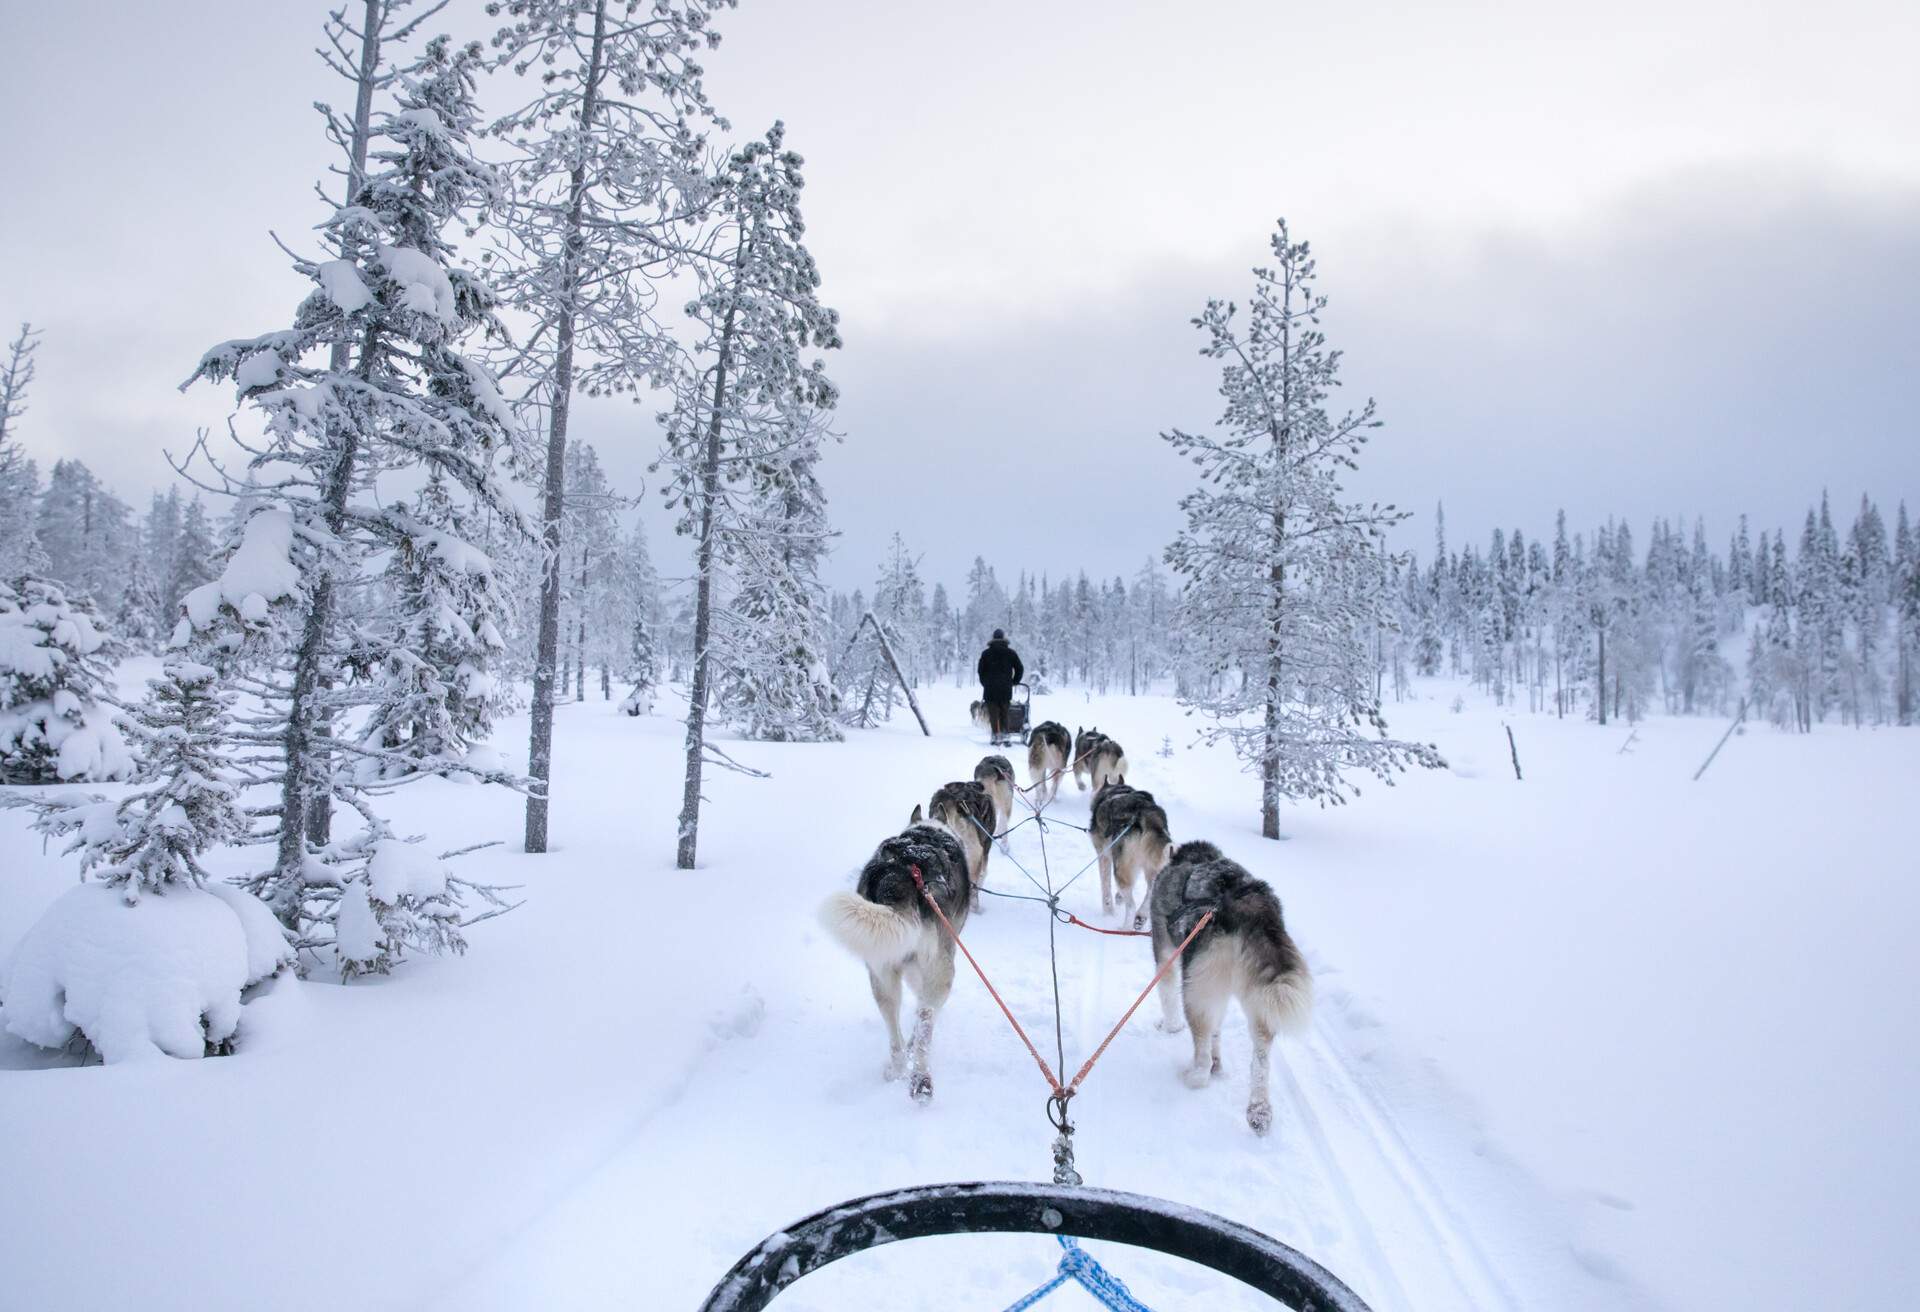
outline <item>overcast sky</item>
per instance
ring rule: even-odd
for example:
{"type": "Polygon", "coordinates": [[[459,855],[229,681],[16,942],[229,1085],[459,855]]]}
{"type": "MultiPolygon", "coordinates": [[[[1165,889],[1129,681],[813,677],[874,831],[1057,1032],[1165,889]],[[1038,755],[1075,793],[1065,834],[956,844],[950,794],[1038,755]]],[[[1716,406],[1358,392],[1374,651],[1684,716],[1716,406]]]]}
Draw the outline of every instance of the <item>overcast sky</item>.
{"type": "MultiPolygon", "coordinates": [[[[1354,488],[1417,511],[1406,540],[1425,552],[1438,500],[1455,535],[1550,528],[1556,505],[1581,526],[1608,516],[1703,515],[1718,539],[1741,510],[1790,527],[1823,485],[1848,509],[1865,490],[1920,511],[1920,76],[1920,6],[1905,0],[1459,4],[1235,2],[743,0],[708,61],[711,98],[745,135],[780,117],[808,162],[808,232],[847,343],[829,362],[844,391],[840,445],[823,469],[842,537],[830,580],[864,584],[895,528],[950,585],[978,552],[999,567],[1130,574],[1175,531],[1185,474],[1155,434],[1212,423],[1219,405],[1189,319],[1209,296],[1241,298],[1278,215],[1314,244],[1352,402],[1376,396],[1385,422],[1354,488]]],[[[324,5],[301,0],[165,4],[0,1],[0,326],[28,318],[47,329],[38,385],[20,435],[40,461],[79,455],[122,495],[139,501],[170,476],[160,453],[228,415],[225,390],[174,391],[208,344],[282,326],[303,290],[267,232],[295,241],[321,217],[310,184],[331,159],[309,102],[339,95],[312,54],[324,5]]],[[[592,405],[577,426],[625,488],[638,489],[659,440],[651,408],[592,405]]],[[[442,20],[460,35],[487,35],[479,3],[462,0],[442,20]]],[[[663,566],[679,557],[651,517],[663,566]]]]}

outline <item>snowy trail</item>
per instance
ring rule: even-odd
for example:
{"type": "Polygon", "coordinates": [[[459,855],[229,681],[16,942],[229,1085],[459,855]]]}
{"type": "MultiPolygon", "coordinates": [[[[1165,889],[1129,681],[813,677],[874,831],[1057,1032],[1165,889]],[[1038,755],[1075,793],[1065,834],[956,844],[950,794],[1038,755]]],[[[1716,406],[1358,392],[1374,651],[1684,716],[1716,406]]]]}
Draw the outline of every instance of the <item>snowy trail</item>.
{"type": "MultiPolygon", "coordinates": [[[[681,1087],[595,1174],[525,1229],[498,1259],[455,1290],[444,1306],[514,1307],[565,1287],[574,1306],[628,1305],[635,1289],[657,1294],[660,1306],[693,1306],[732,1259],[777,1226],[843,1197],[906,1184],[980,1178],[1045,1179],[1049,1162],[1044,1081],[964,960],[933,1043],[934,1102],[919,1108],[879,1075],[884,1043],[860,970],[811,929],[812,889],[796,890],[786,914],[753,927],[742,958],[769,963],[740,998],[720,1000],[715,1043],[681,1087]],[[673,1183],[718,1175],[734,1207],[690,1226],[673,1183]],[[649,1261],[634,1236],[666,1237],[671,1263],[649,1261]],[[804,924],[805,952],[770,950],[804,924]]],[[[1512,1308],[1460,1218],[1451,1214],[1389,1117],[1351,1071],[1328,1028],[1275,1046],[1275,1084],[1285,1103],[1269,1139],[1256,1139],[1243,1123],[1250,1045],[1236,1010],[1224,1038],[1225,1075],[1204,1092],[1189,1091],[1177,1079],[1190,1040],[1155,1030],[1158,1002],[1149,998],[1088,1077],[1074,1105],[1080,1165],[1089,1182],[1190,1202],[1271,1232],[1331,1267],[1379,1312],[1512,1308]]],[[[1047,1244],[1018,1235],[929,1241],[871,1252],[809,1276],[779,1302],[794,1311],[873,1304],[902,1308],[1000,1307],[1045,1278],[1056,1256],[1047,1244]]],[[[1148,943],[1057,925],[1065,1074],[1074,1072],[1153,975],[1148,943]]],[[[1050,1063],[1057,1063],[1047,917],[1042,905],[991,897],[963,931],[971,949],[1050,1063]]],[[[1033,892],[1014,863],[1066,890],[1064,907],[1102,926],[1097,868],[1073,878],[1094,855],[1085,834],[1054,824],[1045,837],[1029,822],[991,860],[987,887],[1012,894],[1033,892]]],[[[1231,1308],[1270,1307],[1268,1301],[1201,1268],[1134,1249],[1099,1253],[1140,1297],[1231,1308]]],[[[1049,812],[1072,825],[1085,823],[1086,795],[1068,789],[1049,812]]]]}

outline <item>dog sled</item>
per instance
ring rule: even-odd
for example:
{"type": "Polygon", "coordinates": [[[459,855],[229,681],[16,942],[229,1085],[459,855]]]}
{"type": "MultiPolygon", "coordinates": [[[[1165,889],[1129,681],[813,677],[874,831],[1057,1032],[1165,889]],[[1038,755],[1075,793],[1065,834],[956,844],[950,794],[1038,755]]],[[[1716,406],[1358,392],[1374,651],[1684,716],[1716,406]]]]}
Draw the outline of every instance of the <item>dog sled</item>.
{"type": "Polygon", "coordinates": [[[1022,682],[1014,685],[1014,695],[1008,706],[1005,721],[1005,737],[1016,737],[1020,746],[1028,745],[1031,723],[1031,707],[1032,691],[1030,686],[1022,682]]]}

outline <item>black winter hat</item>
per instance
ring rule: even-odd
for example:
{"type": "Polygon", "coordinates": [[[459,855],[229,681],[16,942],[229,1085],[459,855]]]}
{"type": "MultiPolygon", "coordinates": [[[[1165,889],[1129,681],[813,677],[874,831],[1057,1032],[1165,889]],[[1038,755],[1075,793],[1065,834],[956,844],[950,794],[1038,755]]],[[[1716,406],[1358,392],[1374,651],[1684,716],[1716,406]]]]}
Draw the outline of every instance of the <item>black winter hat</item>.
{"type": "Polygon", "coordinates": [[[1000,641],[1004,641],[1006,636],[1004,630],[996,628],[991,635],[991,640],[1000,641]]]}

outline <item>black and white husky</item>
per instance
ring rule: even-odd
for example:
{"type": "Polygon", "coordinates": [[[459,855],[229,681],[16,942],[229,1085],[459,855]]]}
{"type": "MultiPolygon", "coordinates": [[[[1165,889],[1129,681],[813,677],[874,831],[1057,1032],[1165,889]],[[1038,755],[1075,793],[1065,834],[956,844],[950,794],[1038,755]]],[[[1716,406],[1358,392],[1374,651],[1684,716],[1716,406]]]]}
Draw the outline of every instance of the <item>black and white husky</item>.
{"type": "Polygon", "coordinates": [[[1089,786],[1087,780],[1082,778],[1083,771],[1091,781],[1092,788],[1097,791],[1111,781],[1125,775],[1128,765],[1123,750],[1117,742],[1096,729],[1078,729],[1073,747],[1073,771],[1077,786],[1084,792],[1089,786]]]}
{"type": "MultiPolygon", "coordinates": [[[[1257,1135],[1270,1129],[1269,1054],[1275,1032],[1299,1032],[1310,1019],[1313,994],[1312,979],[1303,957],[1285,928],[1280,902],[1270,888],[1207,841],[1181,843],[1152,886],[1152,942],[1156,965],[1163,963],[1209,909],[1216,914],[1184,953],[1179,972],[1185,1023],[1192,1030],[1193,1060],[1182,1076],[1189,1087],[1202,1088],[1221,1070],[1220,1030],[1229,997],[1238,999],[1252,1031],[1253,1055],[1247,1121],[1257,1135]]],[[[1174,971],[1161,983],[1162,1029],[1176,1032],[1182,1025],[1174,1004],[1174,971]]]]}
{"type": "Polygon", "coordinates": [[[1153,880],[1168,862],[1172,847],[1165,811],[1147,791],[1131,787],[1121,778],[1105,785],[1093,796],[1089,834],[1099,860],[1103,911],[1111,915],[1116,905],[1114,891],[1117,884],[1122,920],[1138,931],[1148,918],[1153,880]],[[1136,880],[1142,887],[1136,915],[1134,891],[1136,880]]]}
{"type": "Polygon", "coordinates": [[[977,764],[974,771],[974,780],[985,788],[993,804],[994,814],[993,834],[997,838],[1004,836],[1011,816],[1015,785],[1013,765],[1005,755],[988,755],[977,764]]]}
{"type": "Polygon", "coordinates": [[[909,1095],[919,1102],[931,1099],[933,1087],[927,1058],[935,1019],[949,995],[954,975],[955,945],[912,877],[914,870],[957,933],[966,921],[972,892],[966,853],[957,835],[943,823],[923,822],[917,806],[907,830],[882,842],[861,871],[854,890],[837,892],[822,905],[820,919],[831,936],[867,966],[872,994],[888,1031],[889,1055],[884,1074],[889,1080],[907,1076],[909,1095]],[[911,1040],[903,1038],[899,1017],[903,981],[912,987],[917,1005],[911,1040]]]}
{"type": "Polygon", "coordinates": [[[1033,728],[1029,734],[1028,765],[1030,802],[1037,809],[1046,807],[1057,794],[1062,776],[1066,771],[1072,758],[1072,738],[1062,724],[1049,720],[1033,728]]]}
{"type": "MultiPolygon", "coordinates": [[[[972,889],[972,911],[980,911],[979,890],[984,883],[993,838],[997,831],[994,799],[986,787],[975,780],[947,783],[935,791],[925,813],[927,819],[946,825],[959,839],[966,854],[968,872],[972,889]]],[[[922,816],[917,807],[913,816],[916,823],[922,816]]]]}

